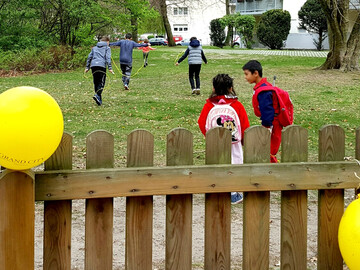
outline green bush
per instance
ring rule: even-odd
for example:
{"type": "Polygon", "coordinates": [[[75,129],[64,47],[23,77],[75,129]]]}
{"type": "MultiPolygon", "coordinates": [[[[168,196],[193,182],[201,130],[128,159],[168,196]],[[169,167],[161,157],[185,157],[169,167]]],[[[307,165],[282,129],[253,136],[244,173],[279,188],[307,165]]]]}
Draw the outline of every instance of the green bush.
{"type": "Polygon", "coordinates": [[[40,72],[54,70],[66,70],[75,68],[85,66],[87,57],[90,51],[90,48],[77,48],[73,50],[68,46],[52,46],[41,50],[35,49],[34,48],[17,51],[0,51],[0,69],[7,71],[21,71],[26,72],[31,71],[40,72]]]}
{"type": "Polygon", "coordinates": [[[284,41],[286,40],[290,30],[291,17],[289,12],[285,10],[270,10],[262,14],[257,30],[257,36],[261,44],[267,46],[271,49],[281,49],[284,45],[284,41]]]}
{"type": "Polygon", "coordinates": [[[210,37],[212,44],[213,45],[221,48],[224,46],[225,34],[225,30],[224,32],[225,27],[224,26],[221,22],[221,19],[213,19],[210,23],[210,37]]]}

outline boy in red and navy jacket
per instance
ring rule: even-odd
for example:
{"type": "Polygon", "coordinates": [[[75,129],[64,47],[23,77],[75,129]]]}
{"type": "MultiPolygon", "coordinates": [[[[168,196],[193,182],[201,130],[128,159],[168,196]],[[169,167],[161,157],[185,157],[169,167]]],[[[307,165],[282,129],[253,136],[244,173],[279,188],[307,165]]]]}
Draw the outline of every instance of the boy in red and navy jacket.
{"type": "Polygon", "coordinates": [[[253,96],[252,101],[253,106],[255,115],[260,116],[261,121],[263,126],[269,130],[271,134],[270,159],[270,163],[277,163],[278,161],[276,155],[280,146],[281,141],[281,137],[282,127],[277,117],[279,113],[279,105],[278,100],[276,96],[271,89],[270,91],[268,86],[272,86],[267,80],[266,78],[262,78],[262,66],[257,60],[251,60],[242,67],[244,72],[245,78],[250,84],[255,83],[253,96]]]}

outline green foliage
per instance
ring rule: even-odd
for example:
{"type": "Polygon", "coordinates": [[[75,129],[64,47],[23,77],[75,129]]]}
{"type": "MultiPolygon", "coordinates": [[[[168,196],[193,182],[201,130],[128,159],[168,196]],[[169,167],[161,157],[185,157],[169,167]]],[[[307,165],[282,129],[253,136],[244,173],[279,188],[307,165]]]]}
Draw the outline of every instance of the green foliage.
{"type": "Polygon", "coordinates": [[[224,45],[225,34],[224,29],[225,29],[224,25],[221,20],[222,19],[213,19],[210,23],[210,38],[213,45],[222,48],[224,45]]]}
{"type": "Polygon", "coordinates": [[[257,30],[257,36],[261,44],[267,46],[271,49],[281,49],[284,45],[284,41],[286,40],[290,30],[291,17],[289,12],[285,10],[270,10],[262,14],[257,30]]]}
{"type": "Polygon", "coordinates": [[[144,28],[153,21],[159,21],[159,13],[149,6],[149,0],[129,0],[123,1],[111,0],[11,0],[11,1],[5,0],[0,3],[0,49],[5,50],[22,50],[28,48],[34,48],[39,49],[47,47],[51,45],[68,45],[74,49],[76,46],[88,46],[93,43],[93,37],[114,34],[114,29],[120,29],[117,34],[121,34],[133,31],[137,24],[144,28]],[[130,22],[136,22],[134,25],[130,22]]]}
{"type": "Polygon", "coordinates": [[[228,45],[233,46],[233,39],[234,29],[236,22],[237,17],[241,15],[238,13],[233,14],[225,15],[224,17],[220,18],[220,21],[224,28],[227,27],[228,30],[225,42],[224,41],[225,45],[228,45]]]}
{"type": "Polygon", "coordinates": [[[301,8],[299,12],[298,11],[298,15],[300,22],[300,27],[307,30],[307,31],[315,33],[319,35],[318,40],[314,39],[314,43],[316,47],[319,51],[323,49],[323,42],[326,37],[327,27],[327,20],[324,12],[320,3],[316,0],[307,0],[301,8]]]}
{"type": "Polygon", "coordinates": [[[247,49],[251,49],[254,43],[253,39],[256,21],[254,16],[250,15],[241,15],[236,17],[235,26],[235,27],[237,31],[242,37],[245,43],[247,49]]]}
{"type": "Polygon", "coordinates": [[[90,49],[84,49],[78,48],[73,50],[68,46],[52,46],[42,49],[29,48],[19,51],[0,51],[0,68],[7,71],[36,72],[40,72],[56,70],[66,70],[76,68],[80,66],[84,66],[90,49]]]}

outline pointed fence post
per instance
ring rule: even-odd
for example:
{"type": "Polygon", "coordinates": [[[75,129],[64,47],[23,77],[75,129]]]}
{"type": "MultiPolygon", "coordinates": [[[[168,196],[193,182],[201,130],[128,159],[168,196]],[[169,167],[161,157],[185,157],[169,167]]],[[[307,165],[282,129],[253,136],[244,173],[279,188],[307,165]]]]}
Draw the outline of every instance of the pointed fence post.
{"type": "MultiPolygon", "coordinates": [[[[85,269],[90,270],[94,269],[111,270],[113,262],[113,198],[99,198],[95,199],[86,199],[85,226],[85,269]]],[[[86,161],[86,169],[105,168],[114,168],[114,139],[113,135],[106,131],[102,130],[97,130],[89,134],[86,139],[87,152],[86,161]]]]}
{"type": "MultiPolygon", "coordinates": [[[[152,270],[152,248],[153,226],[153,196],[135,196],[135,197],[126,197],[126,235],[125,244],[126,248],[125,255],[125,265],[128,270],[152,270]]],[[[127,167],[138,167],[153,166],[154,150],[154,138],[152,134],[145,130],[135,130],[128,135],[127,144],[127,167]]]]}
{"type": "MultiPolygon", "coordinates": [[[[165,269],[182,270],[192,270],[192,194],[181,194],[179,195],[166,195],[166,264],[165,269]]],[[[167,137],[167,151],[166,162],[168,166],[193,165],[193,136],[191,132],[182,128],[177,128],[170,132],[167,137]]]]}
{"type": "Polygon", "coordinates": [[[0,176],[0,269],[22,270],[27,269],[27,270],[34,269],[34,238],[35,216],[34,174],[31,170],[25,171],[20,171],[4,170],[0,176]]]}
{"type": "MultiPolygon", "coordinates": [[[[46,270],[58,269],[71,270],[71,246],[72,204],[72,200],[64,200],[60,201],[44,201],[44,244],[43,269],[46,270]]],[[[72,170],[72,142],[73,138],[69,133],[64,133],[61,141],[56,151],[44,164],[46,171],[53,170],[72,170]]]]}
{"type": "MultiPolygon", "coordinates": [[[[338,270],[343,269],[343,261],[338,244],[338,228],[344,209],[344,189],[330,189],[328,190],[319,190],[318,197],[318,269],[327,269],[338,270]]],[[[321,128],[319,132],[319,161],[343,161],[345,154],[345,134],[343,129],[337,125],[326,125],[321,128]]]]}
{"type": "MultiPolygon", "coordinates": [[[[290,269],[299,270],[307,268],[307,190],[295,190],[291,191],[282,191],[281,196],[281,269],[290,269]]],[[[282,132],[281,153],[281,162],[307,162],[308,158],[308,133],[306,129],[299,126],[292,125],[284,128],[282,132]]],[[[296,189],[296,183],[294,183],[295,187],[296,189]]]]}
{"type": "MultiPolygon", "coordinates": [[[[230,193],[206,193],[205,196],[205,269],[230,269],[231,265],[230,259],[231,243],[231,202],[230,193]]],[[[217,164],[231,164],[231,133],[227,128],[217,127],[210,130],[206,133],[206,165],[217,164]]]]}
{"type": "MultiPolygon", "coordinates": [[[[269,234],[270,230],[269,226],[270,216],[270,192],[266,191],[260,192],[244,192],[243,211],[243,269],[250,270],[260,270],[269,268],[269,234]]],[[[244,163],[269,163],[270,157],[270,134],[268,130],[261,126],[252,126],[245,131],[244,138],[244,163]]],[[[253,185],[257,186],[256,179],[253,179],[253,185]]]]}

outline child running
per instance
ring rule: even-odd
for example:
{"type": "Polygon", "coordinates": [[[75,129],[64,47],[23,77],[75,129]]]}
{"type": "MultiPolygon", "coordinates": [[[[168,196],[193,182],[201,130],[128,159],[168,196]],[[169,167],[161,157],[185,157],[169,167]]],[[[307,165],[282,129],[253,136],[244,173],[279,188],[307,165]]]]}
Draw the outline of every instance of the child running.
{"type": "Polygon", "coordinates": [[[102,105],[102,93],[105,86],[106,74],[106,64],[110,72],[114,74],[111,63],[111,50],[109,46],[109,37],[102,37],[95,47],[94,46],[88,56],[86,65],[85,72],[88,72],[91,67],[93,77],[93,81],[95,90],[95,94],[93,98],[98,106],[102,105]]]}
{"type": "Polygon", "coordinates": [[[176,63],[175,65],[178,66],[187,56],[188,58],[189,70],[189,80],[191,87],[193,96],[194,94],[199,95],[200,93],[200,78],[199,76],[201,68],[202,62],[203,60],[207,65],[207,60],[200,44],[199,39],[198,41],[196,37],[191,37],[190,39],[190,43],[186,51],[176,63]],[[195,78],[195,84],[194,81],[194,76],[195,78]]]}
{"type": "MultiPolygon", "coordinates": [[[[232,136],[231,159],[232,164],[243,164],[243,152],[242,148],[244,132],[250,125],[246,111],[243,105],[238,100],[233,85],[233,79],[227,74],[219,74],[213,78],[213,90],[210,96],[206,101],[198,120],[199,127],[204,136],[208,130],[218,126],[228,128],[231,132],[232,136]]],[[[234,204],[242,202],[242,194],[238,192],[231,192],[231,202],[234,204]]]]}
{"type": "Polygon", "coordinates": [[[116,42],[113,42],[108,45],[113,46],[119,46],[120,48],[120,65],[122,73],[122,79],[124,86],[125,90],[129,90],[130,76],[131,76],[132,68],[132,57],[133,49],[136,47],[147,47],[148,45],[147,43],[139,44],[133,41],[132,38],[132,34],[128,32],[125,36],[125,40],[121,40],[116,42]]]}
{"type": "MultiPolygon", "coordinates": [[[[148,47],[139,47],[138,49],[142,50],[143,52],[144,67],[148,66],[148,59],[149,51],[151,50],[155,50],[157,49],[153,48],[149,45],[148,47]]],[[[144,43],[149,43],[149,41],[150,40],[146,39],[145,38],[144,43]]]]}

